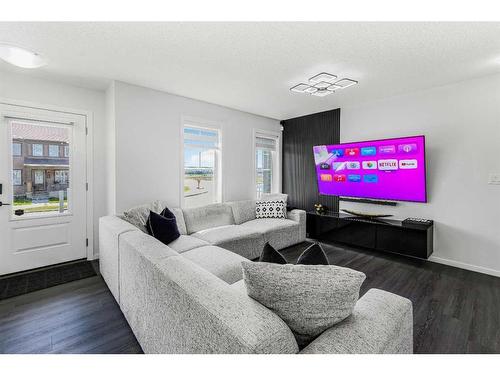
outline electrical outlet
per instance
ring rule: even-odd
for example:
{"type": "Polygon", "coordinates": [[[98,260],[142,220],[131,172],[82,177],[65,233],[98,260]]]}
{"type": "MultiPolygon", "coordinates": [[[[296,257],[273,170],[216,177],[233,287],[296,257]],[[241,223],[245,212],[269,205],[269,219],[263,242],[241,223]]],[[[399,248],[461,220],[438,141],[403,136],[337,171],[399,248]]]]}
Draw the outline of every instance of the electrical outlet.
{"type": "Polygon", "coordinates": [[[500,185],[500,173],[490,173],[488,181],[488,184],[500,185]]]}

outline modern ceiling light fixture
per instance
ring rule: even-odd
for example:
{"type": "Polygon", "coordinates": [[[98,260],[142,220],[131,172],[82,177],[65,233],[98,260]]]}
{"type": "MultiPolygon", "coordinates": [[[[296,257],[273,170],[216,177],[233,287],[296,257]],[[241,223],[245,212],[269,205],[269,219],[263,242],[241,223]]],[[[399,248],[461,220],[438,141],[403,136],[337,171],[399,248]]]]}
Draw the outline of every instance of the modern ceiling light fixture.
{"type": "Polygon", "coordinates": [[[18,46],[6,43],[0,43],[0,59],[18,67],[30,69],[37,68],[44,66],[48,63],[47,59],[37,53],[18,46]]]}
{"type": "Polygon", "coordinates": [[[301,83],[290,88],[291,91],[300,93],[304,93],[320,97],[323,97],[333,93],[338,90],[341,90],[356,84],[359,82],[348,78],[343,78],[338,80],[338,76],[324,72],[322,72],[310,78],[307,83],[301,83]]]}

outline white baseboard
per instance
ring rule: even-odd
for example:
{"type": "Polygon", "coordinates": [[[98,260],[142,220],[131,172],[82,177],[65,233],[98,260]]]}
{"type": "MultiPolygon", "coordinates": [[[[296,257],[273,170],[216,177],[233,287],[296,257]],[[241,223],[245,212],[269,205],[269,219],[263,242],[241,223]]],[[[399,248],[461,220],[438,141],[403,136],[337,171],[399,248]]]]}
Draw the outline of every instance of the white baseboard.
{"type": "Polygon", "coordinates": [[[87,258],[88,261],[96,260],[99,259],[99,253],[95,254],[92,254],[92,256],[87,258]]]}
{"type": "Polygon", "coordinates": [[[453,260],[438,257],[431,255],[428,260],[433,262],[447,265],[468,270],[481,273],[490,275],[500,277],[500,270],[497,270],[479,266],[469,264],[453,260]]]}

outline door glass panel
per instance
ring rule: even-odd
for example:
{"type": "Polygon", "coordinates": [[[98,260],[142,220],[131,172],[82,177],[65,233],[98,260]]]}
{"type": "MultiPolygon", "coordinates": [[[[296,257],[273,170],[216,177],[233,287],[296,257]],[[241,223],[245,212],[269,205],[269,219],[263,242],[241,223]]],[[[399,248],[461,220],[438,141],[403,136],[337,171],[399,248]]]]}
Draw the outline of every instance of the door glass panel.
{"type": "Polygon", "coordinates": [[[70,138],[70,129],[62,125],[56,126],[40,123],[23,122],[11,121],[12,161],[12,168],[13,214],[17,216],[50,215],[68,212],[68,193],[70,189],[70,160],[69,156],[70,138]],[[14,152],[18,149],[32,149],[31,155],[20,152],[14,152]],[[64,153],[59,153],[60,145],[65,149],[64,153]],[[48,155],[44,156],[43,149],[48,149],[48,155]],[[23,143],[28,145],[23,147],[23,143]],[[18,144],[22,146],[13,146],[18,144]]]}

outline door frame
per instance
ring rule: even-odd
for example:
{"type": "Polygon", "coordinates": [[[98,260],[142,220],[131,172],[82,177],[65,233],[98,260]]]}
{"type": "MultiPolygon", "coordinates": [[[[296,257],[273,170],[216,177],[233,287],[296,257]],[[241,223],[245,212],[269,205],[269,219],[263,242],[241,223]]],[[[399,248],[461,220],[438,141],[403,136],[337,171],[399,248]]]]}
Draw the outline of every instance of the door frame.
{"type": "Polygon", "coordinates": [[[86,145],[86,169],[85,171],[87,184],[85,207],[86,205],[86,236],[88,243],[86,248],[87,260],[92,260],[98,258],[94,252],[93,208],[93,191],[94,187],[93,180],[93,136],[94,114],[92,111],[38,103],[2,97],[0,97],[0,104],[17,106],[29,110],[31,109],[58,112],[62,114],[79,115],[85,117],[86,137],[85,141],[86,145]]]}

